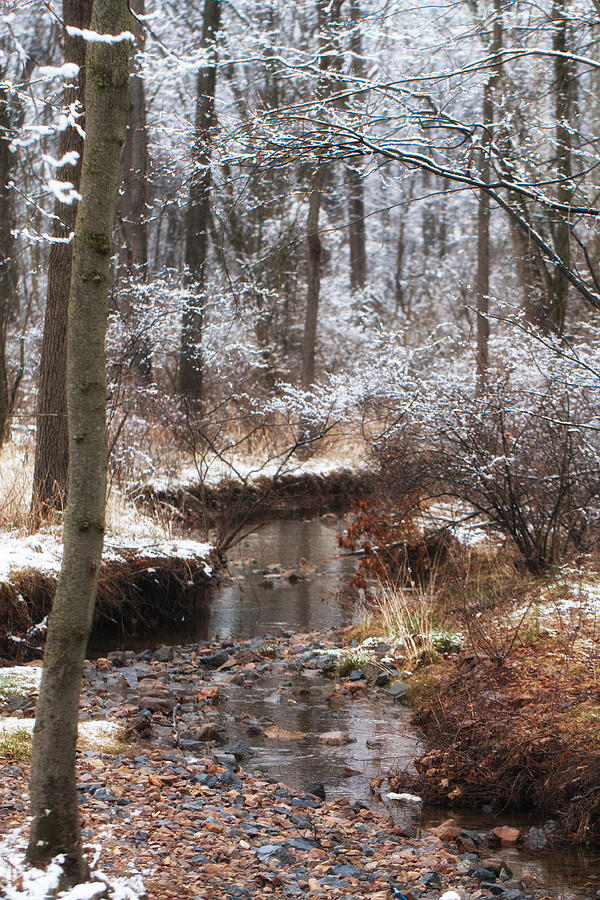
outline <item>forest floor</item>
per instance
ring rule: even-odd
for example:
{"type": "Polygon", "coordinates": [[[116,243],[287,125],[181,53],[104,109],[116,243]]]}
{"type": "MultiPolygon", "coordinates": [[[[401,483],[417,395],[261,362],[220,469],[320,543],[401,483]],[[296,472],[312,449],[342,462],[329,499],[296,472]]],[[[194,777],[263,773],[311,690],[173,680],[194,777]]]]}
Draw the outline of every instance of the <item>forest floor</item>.
{"type": "MultiPolygon", "coordinates": [[[[476,835],[446,823],[432,830],[394,824],[392,816],[346,797],[323,798],[324,786],[312,783],[299,792],[244,765],[251,748],[243,740],[227,747],[220,723],[219,704],[227,703],[227,684],[243,684],[249,691],[269,672],[283,684],[290,673],[307,668],[330,676],[330,705],[352,704],[367,691],[384,692],[392,718],[398,693],[393,684],[374,684],[375,665],[357,682],[347,673],[334,679],[343,652],[338,639],[325,644],[317,634],[285,635],[269,642],[217,643],[141,652],[119,651],[87,664],[81,718],[121,723],[125,742],[111,753],[87,748],[78,754],[78,784],[85,841],[103,847],[99,866],[109,879],[141,877],[149,898],[257,898],[266,896],[369,897],[382,900],[397,891],[409,900],[436,900],[445,889],[456,889],[463,900],[501,896],[507,900],[552,897],[532,879],[513,877],[509,863],[499,853],[503,842],[517,840],[509,828],[476,835]]],[[[21,758],[7,760],[0,768],[0,818],[5,835],[26,827],[28,762],[25,746],[21,758]]],[[[256,721],[234,708],[230,713],[241,721],[250,740],[284,741],[300,750],[308,736],[256,721]]],[[[3,712],[26,716],[32,713],[36,693],[29,688],[5,697],[3,712]]],[[[320,733],[318,741],[333,749],[348,740],[343,732],[320,733]]],[[[22,898],[15,870],[15,881],[6,897],[22,898]]]]}

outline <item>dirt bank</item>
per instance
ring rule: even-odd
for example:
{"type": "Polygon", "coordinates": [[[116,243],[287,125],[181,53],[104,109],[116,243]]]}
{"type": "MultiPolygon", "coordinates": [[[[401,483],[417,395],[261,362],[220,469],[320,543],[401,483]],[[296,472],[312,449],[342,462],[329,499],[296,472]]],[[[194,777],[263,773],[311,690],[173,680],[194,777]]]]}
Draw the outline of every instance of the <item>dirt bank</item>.
{"type": "MultiPolygon", "coordinates": [[[[136,549],[122,550],[119,559],[105,560],[101,567],[91,640],[110,637],[138,635],[171,625],[193,615],[200,605],[206,602],[217,580],[218,561],[192,557],[162,556],[136,549]]],[[[42,657],[45,635],[45,618],[50,612],[56,588],[56,574],[49,574],[33,568],[12,572],[9,580],[0,582],[0,657],[20,660],[42,657]]]]}
{"type": "Polygon", "coordinates": [[[418,672],[412,683],[412,693],[417,703],[415,721],[421,728],[428,752],[416,761],[416,773],[399,772],[391,779],[394,789],[418,792],[426,801],[446,806],[479,808],[491,803],[496,811],[517,810],[557,819],[568,835],[580,842],[597,844],[600,840],[600,690],[598,684],[598,647],[593,622],[581,618],[576,631],[565,625],[561,631],[530,636],[518,642],[504,658],[496,659],[485,653],[467,652],[418,672]]]}
{"type": "Polygon", "coordinates": [[[259,520],[311,516],[325,511],[338,512],[350,509],[352,501],[371,494],[374,487],[374,476],[369,473],[344,469],[324,474],[305,473],[282,475],[276,478],[262,477],[245,483],[228,479],[214,485],[191,485],[159,490],[152,487],[143,488],[140,495],[141,500],[161,519],[172,517],[189,529],[200,530],[216,529],[222,540],[235,532],[241,523],[254,523],[259,520]]]}

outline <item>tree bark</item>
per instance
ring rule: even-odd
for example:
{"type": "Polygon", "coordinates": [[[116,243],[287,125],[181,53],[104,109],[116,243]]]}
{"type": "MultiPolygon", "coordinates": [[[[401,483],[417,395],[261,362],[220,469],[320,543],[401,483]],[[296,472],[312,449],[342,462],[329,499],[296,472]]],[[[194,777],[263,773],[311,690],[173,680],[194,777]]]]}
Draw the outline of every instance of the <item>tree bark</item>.
{"type": "MultiPolygon", "coordinates": [[[[357,162],[346,167],[346,179],[349,190],[349,201],[348,205],[349,219],[350,269],[351,291],[363,290],[366,283],[367,270],[364,189],[363,173],[357,162]]],[[[351,74],[358,79],[363,79],[365,74],[363,58],[359,0],[350,0],[350,15],[352,27],[351,34],[351,74]]]]}
{"type": "Polygon", "coordinates": [[[307,223],[307,291],[303,344],[302,386],[307,391],[314,382],[315,372],[315,357],[316,335],[320,294],[320,282],[322,245],[319,233],[319,221],[323,187],[327,176],[326,165],[321,165],[318,170],[309,198],[309,209],[307,223]]]}
{"type": "MultiPolygon", "coordinates": [[[[114,219],[119,178],[119,161],[129,114],[129,40],[112,43],[93,42],[88,45],[86,88],[86,139],[80,190],[82,195],[74,233],[67,343],[67,404],[70,459],[68,501],[64,522],[62,566],[49,624],[34,735],[30,786],[32,819],[28,854],[30,861],[41,865],[60,852],[65,855],[64,871],[70,883],[84,879],[88,869],[83,857],[75,775],[75,756],[79,699],[84,658],[92,620],[103,541],[106,488],[106,415],[105,339],[114,219]]],[[[91,26],[94,32],[116,35],[131,30],[132,23],[127,0],[95,0],[91,26]]]]}
{"type": "MultiPolygon", "coordinates": [[[[561,204],[570,205],[572,201],[573,191],[571,180],[572,174],[572,142],[570,125],[571,103],[572,62],[564,57],[556,56],[554,63],[555,85],[556,149],[556,161],[558,182],[557,197],[561,204]]],[[[563,269],[556,267],[552,283],[551,316],[553,328],[559,333],[563,332],[568,295],[569,282],[563,269]]],[[[567,53],[567,18],[564,0],[555,0],[553,10],[553,50],[560,53],[567,53]]],[[[571,267],[570,227],[569,217],[564,215],[555,223],[554,234],[555,249],[558,257],[567,268],[571,267]]]]}
{"type": "MultiPolygon", "coordinates": [[[[146,117],[146,101],[144,81],[139,72],[139,65],[136,59],[132,64],[135,70],[130,81],[131,103],[131,114],[121,160],[121,192],[118,202],[117,213],[119,240],[119,280],[121,289],[119,295],[123,314],[130,320],[135,336],[130,363],[131,369],[144,384],[152,381],[152,347],[146,331],[139,328],[144,318],[144,294],[136,293],[134,283],[146,280],[148,269],[148,141],[146,117]]],[[[143,48],[144,32],[139,20],[134,18],[134,31],[137,48],[143,48]]],[[[130,9],[138,16],[144,17],[145,12],[145,0],[131,0],[130,9]]]]}
{"type": "MultiPolygon", "coordinates": [[[[485,385],[489,364],[489,317],[490,263],[490,199],[487,190],[481,190],[479,194],[478,217],[477,282],[477,367],[478,389],[482,391],[485,385]]],[[[490,148],[492,140],[494,120],[494,91],[501,73],[501,57],[497,57],[498,61],[484,88],[483,107],[483,129],[480,170],[480,176],[483,183],[489,186],[491,175],[490,148]]],[[[491,44],[491,54],[498,54],[502,48],[502,0],[494,0],[494,10],[493,33],[491,44]]]]}
{"type": "MultiPolygon", "coordinates": [[[[53,234],[58,241],[51,244],[48,267],[47,294],[38,393],[37,425],[32,504],[32,514],[36,519],[44,518],[51,510],[64,508],[68,471],[68,445],[66,395],[66,351],[67,309],[71,277],[72,245],[64,242],[74,230],[78,203],[64,204],[56,200],[54,212],[55,216],[53,234]]],[[[65,61],[77,64],[80,69],[78,83],[66,89],[64,99],[65,106],[77,102],[83,107],[85,83],[85,46],[82,38],[70,36],[65,29],[64,38],[65,61]]],[[[59,158],[71,150],[79,154],[77,165],[60,167],[55,175],[58,180],[69,181],[79,188],[83,150],[83,139],[77,128],[69,127],[61,133],[59,141],[59,158]]],[[[82,28],[89,28],[92,0],[63,0],[63,24],[82,28]]],[[[85,130],[85,123],[82,117],[79,121],[80,128],[85,130]]]]}
{"type": "Polygon", "coordinates": [[[220,24],[221,0],[205,0],[203,23],[202,47],[209,51],[209,64],[198,71],[195,134],[192,150],[193,172],[187,213],[185,258],[186,280],[190,294],[183,313],[179,373],[179,387],[182,394],[191,400],[201,401],[203,390],[202,338],[203,328],[203,293],[205,285],[205,268],[208,244],[208,230],[210,213],[211,167],[211,146],[213,133],[216,122],[215,99],[217,68],[216,40],[220,24]]]}
{"type": "MultiPolygon", "coordinates": [[[[130,276],[134,276],[144,280],[147,274],[148,252],[147,204],[148,200],[148,146],[146,116],[146,102],[144,82],[138,71],[134,71],[130,80],[131,102],[131,114],[121,160],[123,191],[118,204],[118,216],[121,244],[119,248],[119,261],[121,269],[130,276]]],[[[130,7],[135,14],[143,17],[145,13],[145,0],[131,0],[130,7]]],[[[140,23],[134,19],[134,32],[137,46],[143,48],[144,34],[140,23]]],[[[139,70],[139,65],[134,61],[133,66],[139,70]]]]}
{"type": "MultiPolygon", "coordinates": [[[[303,341],[302,368],[302,385],[305,390],[309,389],[314,382],[316,337],[320,288],[322,245],[319,232],[320,213],[324,186],[328,180],[331,168],[323,162],[317,169],[315,179],[310,192],[307,222],[307,292],[303,341]]],[[[328,70],[339,69],[339,53],[336,55],[336,42],[330,26],[339,24],[341,0],[317,0],[319,51],[319,66],[321,73],[319,92],[323,98],[331,92],[331,79],[327,78],[328,70]]]]}
{"type": "Polygon", "coordinates": [[[10,406],[9,383],[6,359],[6,343],[8,322],[11,311],[15,286],[15,276],[13,258],[14,241],[12,235],[13,220],[11,194],[9,186],[14,157],[9,148],[12,135],[8,94],[6,90],[0,88],[0,447],[8,435],[10,406]]]}

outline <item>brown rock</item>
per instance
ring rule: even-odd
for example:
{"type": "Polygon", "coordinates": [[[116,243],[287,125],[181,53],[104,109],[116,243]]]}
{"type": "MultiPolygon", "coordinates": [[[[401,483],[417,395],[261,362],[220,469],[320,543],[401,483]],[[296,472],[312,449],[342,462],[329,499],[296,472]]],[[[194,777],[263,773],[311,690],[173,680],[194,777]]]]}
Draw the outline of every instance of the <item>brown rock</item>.
{"type": "Polygon", "coordinates": [[[351,737],[346,733],[341,731],[329,731],[331,732],[326,732],[319,735],[319,743],[334,746],[338,746],[349,743],[355,742],[355,739],[351,737]]]}
{"type": "Polygon", "coordinates": [[[167,710],[173,709],[176,704],[176,700],[168,695],[162,695],[158,696],[145,696],[140,699],[139,704],[139,709],[148,709],[152,711],[167,710]]]}
{"type": "Polygon", "coordinates": [[[272,726],[265,730],[265,736],[272,740],[289,741],[303,741],[306,737],[306,733],[298,731],[289,731],[276,726],[272,726]]]}
{"type": "Polygon", "coordinates": [[[462,829],[456,824],[456,819],[451,818],[441,823],[440,825],[432,829],[433,833],[441,840],[447,842],[451,841],[460,835],[462,829]]]}
{"type": "Polygon", "coordinates": [[[493,829],[493,833],[505,844],[514,844],[520,839],[520,832],[517,828],[506,826],[501,826],[493,829]]]}

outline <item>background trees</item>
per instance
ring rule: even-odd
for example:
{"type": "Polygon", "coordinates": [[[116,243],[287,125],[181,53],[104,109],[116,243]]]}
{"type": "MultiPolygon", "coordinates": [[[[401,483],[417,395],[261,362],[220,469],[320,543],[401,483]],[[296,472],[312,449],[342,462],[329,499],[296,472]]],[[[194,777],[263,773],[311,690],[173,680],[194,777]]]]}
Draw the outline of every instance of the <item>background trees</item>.
{"type": "MultiPolygon", "coordinates": [[[[501,0],[441,5],[433,21],[431,9],[364,1],[234,4],[158,4],[149,0],[137,10],[133,115],[123,155],[109,328],[111,448],[121,470],[149,465],[136,450],[141,436],[191,414],[190,399],[204,399],[194,410],[195,428],[215,409],[235,405],[250,414],[255,404],[285,394],[284,384],[314,389],[375,362],[384,335],[416,348],[441,327],[458,328],[481,374],[503,362],[488,353],[488,330],[503,332],[499,319],[523,309],[533,327],[576,337],[599,304],[596,190],[598,101],[597,8],[590,0],[505,3],[501,0]]],[[[36,65],[63,64],[62,28],[50,14],[40,25],[49,36],[40,55],[25,14],[16,9],[13,16],[28,58],[25,75],[16,45],[7,38],[9,139],[3,142],[10,171],[1,178],[15,223],[4,238],[19,284],[4,320],[11,381],[20,369],[20,337],[24,323],[24,371],[17,402],[24,417],[39,406],[35,504],[51,506],[64,495],[66,459],[59,348],[55,338],[68,277],[69,244],[61,243],[77,204],[56,185],[65,180],[76,186],[77,166],[48,167],[77,136],[81,121],[68,114],[78,84],[55,76],[34,77],[36,65]],[[51,110],[64,110],[70,127],[58,130],[51,110]]],[[[76,53],[76,38],[68,36],[67,57],[76,53]]]]}

